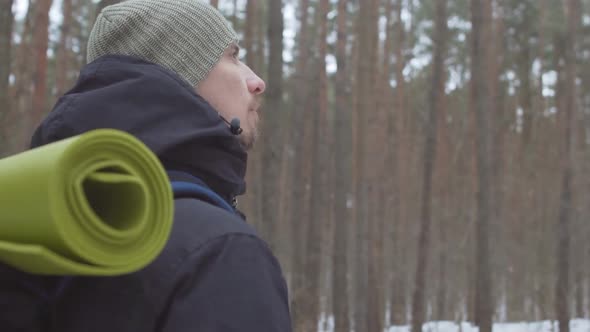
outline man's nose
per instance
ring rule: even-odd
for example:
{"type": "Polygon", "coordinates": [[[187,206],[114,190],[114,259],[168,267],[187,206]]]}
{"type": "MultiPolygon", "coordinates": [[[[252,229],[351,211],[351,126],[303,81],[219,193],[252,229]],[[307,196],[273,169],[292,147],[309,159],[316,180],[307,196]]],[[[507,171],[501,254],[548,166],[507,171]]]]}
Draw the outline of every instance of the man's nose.
{"type": "Polygon", "coordinates": [[[247,79],[247,84],[249,92],[256,95],[259,95],[265,92],[266,87],[265,83],[261,78],[254,74],[253,77],[247,79]]]}

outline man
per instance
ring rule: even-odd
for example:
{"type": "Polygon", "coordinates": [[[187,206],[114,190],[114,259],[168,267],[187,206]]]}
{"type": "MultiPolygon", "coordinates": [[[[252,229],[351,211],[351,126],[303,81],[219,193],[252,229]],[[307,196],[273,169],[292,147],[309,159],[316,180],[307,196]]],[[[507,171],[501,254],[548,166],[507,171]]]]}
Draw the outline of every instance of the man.
{"type": "MultiPolygon", "coordinates": [[[[88,42],[88,64],[82,69],[77,84],[59,100],[55,107],[34,133],[31,144],[32,148],[98,128],[114,128],[129,132],[144,142],[160,159],[171,179],[191,182],[209,188],[235,208],[236,197],[245,192],[246,150],[252,147],[257,136],[259,98],[265,89],[265,83],[238,59],[238,37],[227,21],[215,8],[197,0],[129,0],[105,8],[99,13],[88,42]]],[[[166,248],[154,262],[139,272],[117,277],[74,277],[66,283],[55,283],[63,288],[52,305],[51,319],[53,331],[153,331],[172,332],[195,331],[291,331],[287,291],[279,264],[267,246],[237,211],[230,213],[206,201],[188,198],[175,200],[174,228],[166,248]]]]}

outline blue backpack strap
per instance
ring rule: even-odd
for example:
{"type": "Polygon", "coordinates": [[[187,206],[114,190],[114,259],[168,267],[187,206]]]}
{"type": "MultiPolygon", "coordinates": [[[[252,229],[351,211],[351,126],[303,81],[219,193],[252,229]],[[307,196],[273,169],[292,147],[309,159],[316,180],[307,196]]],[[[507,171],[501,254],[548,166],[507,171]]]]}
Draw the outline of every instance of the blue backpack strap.
{"type": "Polygon", "coordinates": [[[219,195],[210,189],[204,186],[195,183],[180,181],[172,181],[171,183],[174,194],[174,199],[185,198],[193,198],[201,200],[205,200],[210,202],[219,207],[231,213],[236,213],[233,207],[219,195]]]}

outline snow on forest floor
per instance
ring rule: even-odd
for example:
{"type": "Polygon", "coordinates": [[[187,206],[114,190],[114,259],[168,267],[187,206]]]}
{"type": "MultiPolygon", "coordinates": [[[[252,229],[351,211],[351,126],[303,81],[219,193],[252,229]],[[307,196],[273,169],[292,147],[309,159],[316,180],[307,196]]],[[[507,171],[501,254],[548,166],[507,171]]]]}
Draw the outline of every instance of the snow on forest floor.
{"type": "MultiPolygon", "coordinates": [[[[493,332],[559,332],[557,321],[540,321],[538,322],[523,322],[501,323],[495,323],[493,326],[493,332]]],[[[423,325],[423,332],[478,332],[479,329],[470,323],[461,323],[460,325],[455,322],[445,321],[439,321],[437,322],[430,322],[423,325]]],[[[575,319],[570,321],[570,332],[590,332],[590,320],[586,319],[575,319]]],[[[321,321],[319,325],[319,332],[333,332],[333,320],[331,316],[328,322],[321,321]]],[[[385,332],[410,332],[410,326],[392,326],[385,332]]]]}
{"type": "MultiPolygon", "coordinates": [[[[557,332],[559,331],[557,322],[543,321],[538,322],[523,322],[501,323],[495,323],[493,326],[493,332],[557,332]]],[[[460,326],[455,322],[443,321],[438,322],[429,322],[423,326],[423,332],[478,332],[479,329],[470,323],[461,323],[460,326]]],[[[570,332],[590,332],[590,320],[578,319],[570,320],[570,332]]],[[[409,326],[393,326],[388,329],[387,332],[409,332],[409,326]]]]}

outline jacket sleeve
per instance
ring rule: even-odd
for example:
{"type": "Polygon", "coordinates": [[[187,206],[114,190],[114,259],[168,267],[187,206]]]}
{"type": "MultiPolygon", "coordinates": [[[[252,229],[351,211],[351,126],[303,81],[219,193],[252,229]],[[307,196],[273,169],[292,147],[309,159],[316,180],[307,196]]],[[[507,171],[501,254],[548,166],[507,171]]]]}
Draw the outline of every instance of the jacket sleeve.
{"type": "Polygon", "coordinates": [[[179,272],[173,293],[160,320],[160,331],[165,332],[205,331],[212,332],[255,331],[276,332],[291,332],[291,326],[287,289],[279,264],[264,242],[256,236],[245,234],[229,234],[211,240],[200,248],[189,257],[179,272]]]}

